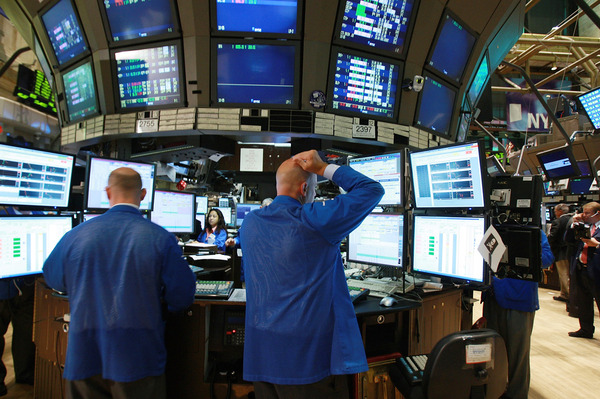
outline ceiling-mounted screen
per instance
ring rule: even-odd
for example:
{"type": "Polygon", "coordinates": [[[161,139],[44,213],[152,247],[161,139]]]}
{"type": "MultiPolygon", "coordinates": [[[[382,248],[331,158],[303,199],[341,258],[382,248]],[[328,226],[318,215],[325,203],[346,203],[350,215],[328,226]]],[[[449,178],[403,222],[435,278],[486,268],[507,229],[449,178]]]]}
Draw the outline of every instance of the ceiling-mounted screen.
{"type": "Polygon", "coordinates": [[[583,195],[590,194],[592,185],[594,181],[594,177],[582,177],[578,178],[570,178],[570,190],[571,194],[576,195],[583,195]]]}
{"type": "Polygon", "coordinates": [[[297,108],[299,103],[300,67],[300,43],[291,41],[279,41],[231,39],[220,39],[212,41],[212,89],[211,96],[214,106],[250,106],[260,108],[297,108]]]}
{"type": "Polygon", "coordinates": [[[52,87],[43,72],[39,70],[32,70],[21,64],[18,69],[17,82],[13,93],[19,101],[43,112],[56,116],[57,111],[52,87]]]}
{"type": "Polygon", "coordinates": [[[548,180],[554,180],[580,176],[580,171],[572,151],[571,147],[565,146],[538,153],[536,155],[545,175],[548,180]]]}
{"type": "Polygon", "coordinates": [[[119,0],[99,0],[100,8],[103,12],[103,16],[107,22],[107,32],[109,40],[115,44],[123,42],[127,42],[147,40],[158,40],[178,35],[179,26],[177,20],[177,14],[173,0],[147,0],[143,1],[119,0]]]}
{"type": "Polygon", "coordinates": [[[291,38],[300,39],[303,11],[303,0],[254,0],[250,1],[228,0],[211,0],[211,21],[213,36],[229,36],[275,38],[291,38]]]}
{"type": "Polygon", "coordinates": [[[589,119],[595,129],[600,129],[600,87],[598,87],[585,93],[581,95],[577,96],[577,100],[581,105],[589,119]]]}
{"type": "Polygon", "coordinates": [[[490,76],[490,70],[488,58],[487,53],[486,53],[480,63],[476,71],[470,86],[468,90],[468,97],[470,104],[474,107],[476,106],[480,98],[484,88],[490,76]]]}
{"type": "Polygon", "coordinates": [[[64,66],[69,63],[78,59],[82,56],[89,53],[89,48],[81,27],[81,24],[71,0],[59,0],[48,9],[41,12],[41,19],[49,38],[57,61],[60,66],[64,66]]]}
{"type": "Polygon", "coordinates": [[[354,262],[373,264],[380,266],[400,267],[404,267],[404,215],[393,213],[370,213],[356,229],[351,232],[348,238],[348,260],[354,262]]]}
{"type": "Polygon", "coordinates": [[[338,17],[335,32],[334,42],[342,45],[355,47],[359,49],[394,57],[403,57],[406,52],[408,40],[416,12],[415,7],[416,0],[376,0],[372,1],[356,0],[341,0],[339,4],[338,17]]]}
{"type": "Polygon", "coordinates": [[[427,63],[433,69],[449,79],[452,83],[460,84],[465,68],[473,49],[476,39],[476,35],[454,16],[448,13],[443,17],[434,42],[433,49],[430,53],[427,63]]]}
{"type": "Polygon", "coordinates": [[[580,172],[580,176],[584,177],[591,176],[593,175],[589,160],[588,159],[584,159],[582,160],[577,160],[577,164],[579,168],[580,172]]]}
{"type": "Polygon", "coordinates": [[[424,84],[419,99],[417,107],[417,115],[415,123],[417,126],[437,135],[447,138],[450,137],[450,129],[456,101],[457,90],[441,80],[429,75],[424,74],[424,84]]]}
{"type": "Polygon", "coordinates": [[[96,92],[94,74],[91,60],[87,60],[62,73],[62,78],[64,90],[64,95],[67,107],[68,117],[69,122],[77,121],[99,113],[99,107],[96,92]]]}
{"type": "Polygon", "coordinates": [[[394,205],[399,206],[403,205],[404,163],[404,159],[402,151],[394,153],[352,158],[348,160],[348,165],[359,172],[382,184],[385,191],[384,195],[378,205],[394,205]]]}
{"type": "Polygon", "coordinates": [[[61,153],[12,146],[0,143],[0,204],[20,206],[33,206],[49,208],[64,208],[68,207],[75,156],[61,153]]]}
{"type": "Polygon", "coordinates": [[[379,57],[368,56],[354,52],[350,52],[341,48],[333,47],[330,63],[327,103],[329,109],[341,114],[352,116],[360,116],[383,120],[396,121],[400,93],[399,80],[402,75],[402,64],[398,61],[393,62],[379,57]]]}
{"type": "Polygon", "coordinates": [[[155,190],[155,194],[153,204],[153,209],[150,216],[151,221],[161,226],[171,233],[193,233],[195,224],[195,210],[196,206],[194,193],[178,191],[155,190]]]}
{"type": "Polygon", "coordinates": [[[111,50],[111,56],[113,67],[113,81],[117,86],[115,91],[117,108],[120,111],[184,106],[184,92],[183,88],[184,78],[182,68],[183,64],[180,41],[170,41],[148,46],[141,45],[121,50],[111,50]]]}

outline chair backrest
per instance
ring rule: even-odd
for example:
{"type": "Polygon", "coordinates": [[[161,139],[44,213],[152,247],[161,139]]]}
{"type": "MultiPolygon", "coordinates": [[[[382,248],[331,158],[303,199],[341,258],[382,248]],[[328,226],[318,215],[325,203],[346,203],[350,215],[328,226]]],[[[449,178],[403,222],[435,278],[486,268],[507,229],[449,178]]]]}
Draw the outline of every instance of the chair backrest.
{"type": "Polygon", "coordinates": [[[446,398],[461,399],[477,398],[498,399],[504,392],[507,384],[508,374],[508,364],[505,344],[503,339],[496,331],[489,329],[481,329],[477,330],[469,330],[453,333],[441,339],[435,346],[429,355],[424,372],[422,386],[426,399],[446,398]]]}

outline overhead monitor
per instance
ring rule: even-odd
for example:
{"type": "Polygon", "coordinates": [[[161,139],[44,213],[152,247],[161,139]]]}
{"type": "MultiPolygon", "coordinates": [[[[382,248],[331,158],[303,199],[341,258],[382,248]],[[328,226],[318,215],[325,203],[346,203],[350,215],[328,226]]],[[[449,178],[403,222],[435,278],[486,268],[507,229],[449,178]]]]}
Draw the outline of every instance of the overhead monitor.
{"type": "Polygon", "coordinates": [[[476,106],[480,98],[484,88],[489,79],[490,75],[489,59],[486,52],[484,56],[474,74],[473,79],[467,93],[470,104],[474,107],[476,106]]]}
{"type": "Polygon", "coordinates": [[[242,203],[238,203],[236,207],[236,226],[239,227],[241,226],[246,215],[253,211],[257,209],[260,209],[261,205],[259,204],[242,203]]]}
{"type": "Polygon", "coordinates": [[[91,60],[88,59],[68,70],[62,72],[62,80],[64,89],[64,93],[67,109],[69,122],[75,122],[88,117],[99,114],[99,107],[96,92],[94,73],[91,60]]]}
{"type": "Polygon", "coordinates": [[[472,113],[463,112],[461,111],[457,128],[458,129],[456,137],[456,142],[463,142],[467,139],[469,132],[471,122],[472,118],[472,113]]]}
{"type": "Polygon", "coordinates": [[[461,281],[483,283],[485,282],[485,261],[477,249],[485,233],[486,227],[485,216],[442,216],[414,215],[413,228],[413,246],[412,271],[461,281]]]}
{"type": "Polygon", "coordinates": [[[334,33],[334,43],[363,50],[393,57],[403,57],[408,47],[409,38],[416,15],[416,0],[394,0],[390,1],[384,0],[367,1],[359,0],[340,0],[336,27],[334,33]]]}
{"type": "Polygon", "coordinates": [[[211,97],[214,106],[251,106],[257,108],[297,108],[299,104],[300,78],[300,41],[279,41],[232,39],[212,39],[212,77],[211,82],[212,86],[211,97]]]}
{"type": "Polygon", "coordinates": [[[64,208],[68,207],[75,156],[73,155],[28,148],[17,147],[4,144],[0,144],[0,204],[19,206],[31,206],[49,208],[64,208]]]}
{"type": "Polygon", "coordinates": [[[337,113],[352,116],[359,116],[382,120],[393,121],[397,120],[400,92],[399,80],[402,75],[402,63],[398,61],[391,61],[383,58],[350,51],[336,47],[332,47],[331,57],[329,69],[327,105],[329,109],[337,113]]]}
{"type": "Polygon", "coordinates": [[[196,211],[195,197],[194,193],[178,191],[155,190],[153,205],[153,209],[150,216],[151,221],[161,226],[171,233],[194,233],[195,219],[196,211]]]}
{"type": "Polygon", "coordinates": [[[544,182],[543,181],[544,192],[546,196],[552,196],[559,195],[561,190],[559,186],[552,184],[554,182],[548,181],[544,182]]]}
{"type": "Polygon", "coordinates": [[[207,214],[208,212],[208,197],[206,196],[196,196],[196,213],[199,214],[207,214]]]}
{"type": "Polygon", "coordinates": [[[260,0],[246,1],[224,0],[211,0],[211,23],[213,36],[227,36],[250,37],[300,39],[303,16],[303,6],[304,0],[260,0]]]}
{"type": "Polygon", "coordinates": [[[592,185],[594,181],[594,177],[581,177],[577,178],[570,178],[570,190],[571,194],[576,195],[583,195],[590,194],[592,185]]]}
{"type": "Polygon", "coordinates": [[[478,142],[466,142],[422,150],[409,152],[412,185],[415,204],[415,208],[484,208],[486,204],[488,195],[485,194],[484,185],[484,151],[483,144],[478,142]]]}
{"type": "Polygon", "coordinates": [[[36,109],[54,116],[56,116],[57,111],[52,87],[43,72],[39,70],[32,70],[20,63],[18,70],[17,79],[17,83],[13,92],[19,102],[21,102],[36,109]]]}
{"type": "Polygon", "coordinates": [[[229,227],[234,227],[234,221],[233,208],[229,207],[215,207],[212,209],[219,209],[223,215],[225,224],[229,227]]]}
{"type": "Polygon", "coordinates": [[[371,264],[381,266],[400,267],[404,267],[404,215],[393,213],[370,213],[356,229],[351,232],[348,238],[348,260],[352,262],[371,264]]]}
{"type": "Polygon", "coordinates": [[[577,100],[585,112],[594,128],[595,129],[600,129],[600,86],[583,94],[576,97],[577,100]]]}
{"type": "Polygon", "coordinates": [[[464,73],[465,67],[471,55],[476,39],[476,34],[450,13],[446,13],[442,19],[441,23],[435,38],[433,48],[428,58],[427,63],[429,66],[455,84],[460,84],[464,73]]]}
{"type": "Polygon", "coordinates": [[[91,157],[88,161],[85,188],[85,198],[84,203],[87,209],[107,209],[111,207],[105,190],[108,183],[108,178],[111,172],[116,169],[122,167],[127,167],[135,170],[140,174],[142,181],[142,188],[146,188],[146,195],[140,204],[140,210],[152,210],[155,187],[156,164],[138,162],[95,157],[91,157]]]}
{"type": "Polygon", "coordinates": [[[184,91],[183,60],[180,41],[168,41],[160,44],[140,45],[120,50],[111,50],[115,89],[117,109],[123,111],[159,108],[180,107],[184,106],[185,98],[184,91]]]}
{"type": "Polygon", "coordinates": [[[432,75],[424,74],[424,83],[418,101],[415,125],[427,131],[446,138],[450,137],[450,129],[454,112],[457,94],[457,90],[440,79],[437,78],[432,75]]]}
{"type": "Polygon", "coordinates": [[[179,34],[179,26],[177,16],[177,12],[174,0],[156,0],[134,1],[112,0],[98,0],[102,12],[102,16],[106,23],[109,42],[114,44],[127,43],[138,41],[159,40],[171,37],[179,34]]]}
{"type": "Polygon", "coordinates": [[[556,148],[550,150],[538,153],[536,155],[545,175],[548,180],[554,180],[580,176],[580,171],[570,146],[563,146],[556,148]]]}
{"type": "Polygon", "coordinates": [[[73,62],[90,53],[89,47],[85,38],[82,27],[74,6],[71,0],[60,0],[55,2],[48,8],[40,12],[41,19],[47,33],[57,61],[61,67],[73,62]]]}
{"type": "Polygon", "coordinates": [[[348,165],[359,172],[380,183],[383,187],[385,191],[384,195],[378,205],[391,205],[402,206],[404,203],[403,187],[404,181],[404,159],[402,151],[393,153],[353,158],[348,159],[348,165]]]}
{"type": "Polygon", "coordinates": [[[38,274],[42,273],[43,264],[59,241],[72,227],[73,218],[69,216],[1,216],[0,221],[0,279],[38,274]]]}
{"type": "Polygon", "coordinates": [[[588,159],[584,159],[582,160],[578,160],[576,161],[582,177],[592,176],[593,174],[592,169],[590,165],[590,161],[588,159]]]}

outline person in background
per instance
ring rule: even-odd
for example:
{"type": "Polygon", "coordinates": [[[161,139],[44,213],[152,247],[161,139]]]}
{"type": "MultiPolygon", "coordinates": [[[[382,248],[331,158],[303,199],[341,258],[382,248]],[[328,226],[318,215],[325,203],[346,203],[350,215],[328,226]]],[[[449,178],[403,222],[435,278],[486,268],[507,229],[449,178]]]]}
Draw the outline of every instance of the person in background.
{"type": "Polygon", "coordinates": [[[570,219],[572,215],[569,211],[569,205],[562,203],[554,206],[555,219],[552,221],[548,238],[549,243],[555,258],[555,264],[559,279],[560,285],[560,294],[552,298],[556,300],[569,303],[569,271],[570,267],[567,253],[568,249],[568,243],[563,239],[570,219]]]}
{"type": "Polygon", "coordinates": [[[63,376],[66,380],[66,397],[70,399],[91,398],[166,399],[166,358],[163,311],[182,312],[194,302],[195,277],[183,257],[174,235],[143,217],[138,208],[146,193],[139,174],[131,168],[117,168],[110,174],[106,191],[111,208],[104,214],[81,224],[63,236],[43,265],[43,273],[47,284],[54,289],[68,294],[71,317],[65,365],[63,376]]]}
{"type": "MultiPolygon", "coordinates": [[[[508,361],[508,383],[506,391],[502,397],[506,399],[527,399],[530,382],[530,350],[535,311],[539,309],[538,282],[507,278],[500,279],[493,276],[492,287],[492,292],[486,292],[484,303],[483,314],[487,321],[487,328],[495,330],[502,336],[506,345],[508,361]]],[[[541,231],[541,260],[543,269],[550,267],[555,260],[545,232],[541,231]]]]}
{"type": "Polygon", "coordinates": [[[314,150],[300,153],[282,163],[275,174],[277,195],[271,205],[251,212],[245,217],[239,233],[241,247],[243,251],[247,293],[243,374],[244,380],[253,382],[257,399],[280,398],[291,399],[310,398],[349,398],[347,375],[366,371],[368,367],[361,336],[345,278],[340,250],[341,240],[358,226],[379,202],[384,193],[383,186],[347,166],[327,165],[314,150]],[[317,174],[332,180],[348,193],[330,200],[314,203],[317,174]]]}
{"type": "Polygon", "coordinates": [[[212,244],[216,245],[219,251],[224,252],[226,247],[227,231],[223,214],[219,209],[213,208],[209,212],[206,218],[206,226],[202,234],[198,237],[198,241],[202,243],[212,244]]]}

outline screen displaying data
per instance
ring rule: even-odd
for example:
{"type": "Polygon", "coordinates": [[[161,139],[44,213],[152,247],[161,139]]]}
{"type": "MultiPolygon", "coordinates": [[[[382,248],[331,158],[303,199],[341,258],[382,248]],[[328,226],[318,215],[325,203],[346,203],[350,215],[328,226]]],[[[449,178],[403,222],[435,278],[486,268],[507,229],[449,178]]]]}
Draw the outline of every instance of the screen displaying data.
{"type": "Polygon", "coordinates": [[[348,240],[348,260],[355,262],[373,264],[384,266],[403,267],[404,231],[404,214],[371,213],[364,220],[359,227],[350,233],[348,240]]]}
{"type": "Polygon", "coordinates": [[[595,129],[600,129],[600,87],[599,87],[577,97],[577,99],[580,103],[588,117],[594,128],[595,129]]]}
{"type": "Polygon", "coordinates": [[[349,114],[371,116],[386,119],[394,119],[396,115],[398,88],[398,77],[401,69],[399,65],[381,60],[351,54],[340,50],[338,51],[333,50],[334,55],[331,66],[333,72],[329,83],[333,85],[332,90],[331,108],[349,114]]]}
{"type": "Polygon", "coordinates": [[[150,218],[155,223],[161,226],[171,233],[193,233],[195,221],[195,197],[193,193],[179,192],[156,190],[155,192],[153,208],[150,218]]]}
{"type": "Polygon", "coordinates": [[[258,204],[238,203],[236,207],[236,226],[240,227],[241,226],[246,215],[252,211],[260,208],[261,206],[262,205],[258,204]]]}
{"type": "Polygon", "coordinates": [[[298,31],[298,12],[299,8],[298,0],[215,0],[216,22],[217,29],[220,33],[225,32],[250,32],[259,36],[266,34],[295,35],[298,31]]]}
{"type": "Polygon", "coordinates": [[[339,35],[339,39],[375,50],[381,50],[401,56],[404,52],[410,22],[414,12],[414,0],[376,0],[372,1],[356,0],[342,0],[340,5],[344,7],[339,35]]]}
{"type": "Polygon", "coordinates": [[[576,176],[580,175],[579,169],[572,152],[568,147],[563,147],[536,154],[544,173],[548,180],[553,180],[576,176]]]}
{"type": "Polygon", "coordinates": [[[147,193],[140,205],[140,210],[152,210],[152,202],[154,194],[156,168],[155,164],[140,163],[136,162],[92,157],[89,161],[86,185],[87,209],[108,209],[110,205],[105,189],[108,183],[108,178],[111,172],[116,169],[122,167],[128,167],[134,169],[140,174],[142,181],[142,187],[146,189],[147,193]]]}
{"type": "Polygon", "coordinates": [[[98,113],[99,112],[94,81],[94,78],[91,61],[82,64],[67,72],[63,73],[62,77],[68,113],[70,121],[76,121],[98,113]]]}
{"type": "Polygon", "coordinates": [[[14,216],[12,217],[0,217],[0,278],[7,278],[41,273],[43,264],[58,242],[72,227],[72,216],[14,216]]]}
{"type": "Polygon", "coordinates": [[[234,220],[233,209],[230,207],[216,207],[213,209],[218,209],[222,212],[224,219],[226,225],[232,227],[233,227],[233,218],[234,220]]]}
{"type": "Polygon", "coordinates": [[[55,55],[59,65],[63,65],[69,61],[74,59],[88,50],[88,46],[83,35],[81,27],[72,4],[70,0],[60,0],[51,8],[42,14],[41,18],[51,43],[55,55]]]}
{"type": "Polygon", "coordinates": [[[18,69],[17,84],[13,94],[17,96],[17,100],[37,109],[55,116],[57,112],[55,104],[54,94],[49,82],[43,72],[39,70],[34,71],[21,64],[18,69]]]}
{"type": "Polygon", "coordinates": [[[477,282],[484,282],[484,260],[477,249],[485,233],[485,217],[432,216],[415,215],[413,227],[413,271],[477,282]]]}
{"type": "Polygon", "coordinates": [[[475,107],[479,99],[483,89],[488,80],[490,75],[490,71],[488,63],[488,58],[486,54],[477,69],[474,77],[470,87],[468,91],[468,97],[471,105],[475,107]]]}
{"type": "Polygon", "coordinates": [[[118,89],[118,104],[121,109],[144,108],[159,106],[177,105],[182,103],[180,52],[180,47],[176,43],[148,48],[141,48],[115,52],[114,56],[118,89]]]}
{"type": "Polygon", "coordinates": [[[484,207],[485,201],[483,183],[482,156],[480,144],[476,142],[470,142],[409,153],[411,169],[411,176],[416,208],[479,208],[484,207]]]}
{"type": "Polygon", "coordinates": [[[196,196],[196,213],[199,214],[204,214],[208,213],[208,197],[204,196],[196,196]]]}
{"type": "Polygon", "coordinates": [[[402,153],[392,153],[379,155],[349,159],[348,164],[352,168],[378,182],[382,185],[385,191],[384,195],[378,205],[403,205],[403,194],[402,190],[403,184],[403,162],[402,153]]]}
{"type": "Polygon", "coordinates": [[[424,83],[419,103],[416,124],[424,128],[429,131],[442,136],[449,136],[449,132],[457,93],[455,89],[450,87],[445,83],[438,79],[425,75],[424,78],[424,83]]]}
{"type": "Polygon", "coordinates": [[[104,8],[108,22],[110,34],[114,42],[118,42],[174,33],[177,27],[173,13],[172,0],[103,0],[104,8]]]}
{"type": "Polygon", "coordinates": [[[63,208],[68,206],[72,175],[74,166],[74,155],[63,154],[27,148],[23,148],[0,144],[0,204],[23,206],[58,207],[63,208]]]}
{"type": "Polygon", "coordinates": [[[582,177],[578,178],[570,178],[570,188],[571,194],[576,195],[580,195],[589,194],[591,190],[592,185],[594,181],[594,177],[582,177]]]}

